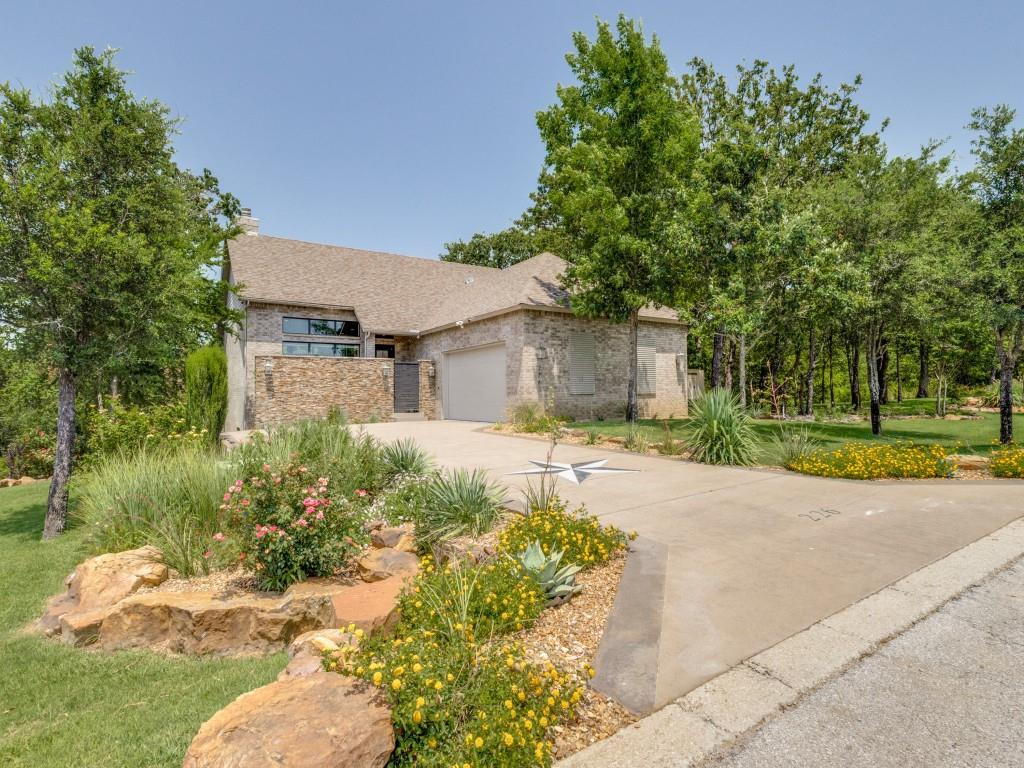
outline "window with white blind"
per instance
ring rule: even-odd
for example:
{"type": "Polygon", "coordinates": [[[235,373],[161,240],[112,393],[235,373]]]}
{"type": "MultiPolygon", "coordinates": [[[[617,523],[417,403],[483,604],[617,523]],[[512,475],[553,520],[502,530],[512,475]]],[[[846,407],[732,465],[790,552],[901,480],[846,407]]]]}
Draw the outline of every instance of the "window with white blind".
{"type": "Polygon", "coordinates": [[[641,395],[656,395],[656,345],[653,336],[641,332],[638,337],[637,348],[637,392],[641,395]]]}
{"type": "Polygon", "coordinates": [[[569,378],[570,394],[577,395],[595,395],[596,367],[596,343],[593,334],[582,332],[572,331],[569,337],[569,378]]]}

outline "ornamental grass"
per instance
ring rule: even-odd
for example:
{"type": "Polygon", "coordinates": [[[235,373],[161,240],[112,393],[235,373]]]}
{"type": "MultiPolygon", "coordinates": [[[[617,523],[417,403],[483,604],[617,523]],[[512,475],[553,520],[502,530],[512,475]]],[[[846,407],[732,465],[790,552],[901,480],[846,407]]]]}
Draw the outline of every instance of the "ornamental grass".
{"type": "Polygon", "coordinates": [[[1024,478],[1024,447],[1011,445],[995,450],[991,453],[989,468],[992,474],[997,477],[1010,478],[1024,478]]]}
{"type": "Polygon", "coordinates": [[[948,460],[950,449],[939,445],[922,446],[909,442],[892,443],[849,443],[830,451],[817,451],[794,457],[788,467],[794,471],[817,476],[851,479],[921,478],[950,477],[954,468],[948,460]]]}

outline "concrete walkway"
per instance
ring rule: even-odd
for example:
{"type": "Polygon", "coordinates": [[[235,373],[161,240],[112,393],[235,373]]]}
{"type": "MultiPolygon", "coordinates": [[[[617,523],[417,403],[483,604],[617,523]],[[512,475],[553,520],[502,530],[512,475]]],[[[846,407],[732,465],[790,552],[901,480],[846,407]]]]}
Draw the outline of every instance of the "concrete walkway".
{"type": "Polygon", "coordinates": [[[1019,563],[939,610],[795,706],[779,715],[724,759],[705,763],[716,768],[775,768],[779,766],[815,766],[819,768],[986,768],[1024,765],[1024,600],[1024,563],[1019,563]]]}
{"type": "MultiPolygon", "coordinates": [[[[595,686],[640,714],[654,711],[746,659],[1023,515],[1024,483],[1015,481],[961,481],[853,482],[810,477],[781,472],[710,466],[573,445],[560,445],[554,459],[571,463],[604,457],[610,466],[641,470],[636,474],[595,476],[578,486],[560,482],[560,495],[573,504],[582,503],[604,521],[639,533],[597,661],[595,686]]],[[[524,486],[524,477],[508,475],[546,456],[543,441],[481,432],[479,423],[414,422],[367,425],[366,430],[384,440],[413,437],[444,466],[480,467],[508,486],[524,486]]]]}

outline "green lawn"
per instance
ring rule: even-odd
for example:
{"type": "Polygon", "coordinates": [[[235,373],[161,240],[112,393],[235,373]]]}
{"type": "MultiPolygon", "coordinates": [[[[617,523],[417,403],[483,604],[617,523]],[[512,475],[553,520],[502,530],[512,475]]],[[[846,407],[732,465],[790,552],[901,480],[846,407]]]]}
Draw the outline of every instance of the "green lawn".
{"type": "Polygon", "coordinates": [[[169,658],[146,652],[99,653],[79,650],[20,631],[38,616],[46,598],[61,589],[63,579],[84,556],[82,533],[73,529],[55,542],[40,543],[47,488],[41,484],[0,490],[0,738],[0,765],[9,768],[83,768],[95,766],[133,768],[164,766],[178,768],[193,734],[206,719],[238,695],[273,680],[284,665],[284,655],[248,660],[169,658]]]}
{"type": "MultiPolygon", "coordinates": [[[[999,425],[997,414],[985,413],[977,420],[906,419],[882,420],[883,433],[878,437],[872,437],[868,420],[856,423],[784,422],[773,420],[755,420],[754,429],[766,446],[773,434],[786,427],[807,428],[814,437],[821,442],[823,448],[834,448],[848,441],[910,441],[954,447],[968,453],[988,453],[998,439],[999,425]]],[[[592,428],[607,436],[623,436],[629,427],[624,421],[592,421],[572,423],[570,427],[586,429],[592,428]]],[[[889,413],[932,413],[934,408],[934,400],[908,400],[885,407],[889,413]]],[[[652,442],[662,440],[665,434],[664,421],[642,420],[640,424],[652,442]]],[[[1015,435],[1024,439],[1024,415],[1016,415],[1014,421],[1015,435]]],[[[684,420],[669,420],[675,438],[679,436],[684,420]]]]}

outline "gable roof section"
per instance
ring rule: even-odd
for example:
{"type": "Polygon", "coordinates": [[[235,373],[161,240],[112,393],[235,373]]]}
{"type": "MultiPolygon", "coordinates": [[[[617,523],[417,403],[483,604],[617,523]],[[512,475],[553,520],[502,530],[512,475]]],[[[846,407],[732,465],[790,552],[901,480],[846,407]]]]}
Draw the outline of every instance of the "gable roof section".
{"type": "MultiPolygon", "coordinates": [[[[242,284],[241,297],[254,302],[348,308],[353,309],[365,329],[377,333],[411,334],[428,332],[448,325],[519,308],[569,309],[568,295],[559,285],[565,262],[553,254],[543,253],[503,270],[273,237],[261,235],[241,236],[229,243],[232,278],[242,284]]],[[[674,310],[649,308],[642,311],[642,318],[678,321],[674,310]]]]}

